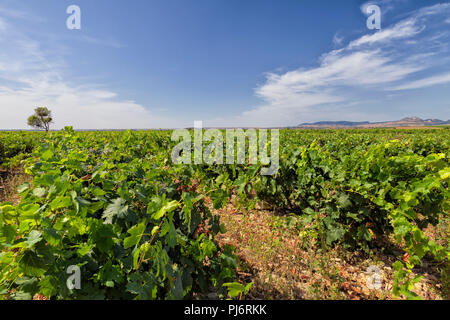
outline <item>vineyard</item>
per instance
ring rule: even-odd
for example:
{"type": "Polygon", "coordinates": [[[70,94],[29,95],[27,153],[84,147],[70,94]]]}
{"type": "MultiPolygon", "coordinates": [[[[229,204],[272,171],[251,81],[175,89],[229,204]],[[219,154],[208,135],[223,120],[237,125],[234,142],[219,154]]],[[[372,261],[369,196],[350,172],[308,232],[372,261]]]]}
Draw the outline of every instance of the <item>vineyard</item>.
{"type": "MultiPolygon", "coordinates": [[[[280,130],[279,171],[273,176],[260,175],[261,164],[173,164],[170,154],[177,142],[172,140],[170,131],[78,132],[68,127],[59,132],[0,132],[0,173],[22,170],[28,181],[17,186],[18,201],[12,201],[0,193],[0,299],[182,299],[273,298],[256,292],[263,286],[245,266],[246,255],[255,256],[261,261],[270,254],[257,256],[256,239],[242,251],[237,248],[259,232],[257,227],[243,231],[244,221],[261,218],[263,213],[271,215],[270,236],[258,241],[263,250],[279,247],[277,260],[284,262],[274,269],[285,268],[291,259],[298,266],[306,265],[302,252],[308,248],[309,257],[337,250],[350,257],[360,255],[371,257],[389,247],[397,248],[386,266],[393,270],[393,279],[388,283],[390,299],[418,299],[424,297],[415,289],[425,276],[422,271],[425,264],[436,276],[435,287],[439,298],[450,298],[449,235],[450,130],[446,128],[430,130],[369,129],[365,130],[280,130]],[[68,288],[67,281],[71,265],[81,269],[80,288],[68,288]],[[284,231],[295,244],[289,246],[284,231]],[[234,233],[240,233],[239,239],[231,239],[234,233]]],[[[348,271],[340,270],[336,276],[327,275],[329,282],[318,295],[300,294],[292,298],[353,298],[338,292],[349,290],[341,276],[348,271]],[[328,294],[333,290],[340,293],[335,296],[328,294]]],[[[286,278],[291,286],[308,279],[299,269],[286,268],[293,274],[286,278]]],[[[332,273],[330,266],[325,266],[326,272],[332,273]]]]}

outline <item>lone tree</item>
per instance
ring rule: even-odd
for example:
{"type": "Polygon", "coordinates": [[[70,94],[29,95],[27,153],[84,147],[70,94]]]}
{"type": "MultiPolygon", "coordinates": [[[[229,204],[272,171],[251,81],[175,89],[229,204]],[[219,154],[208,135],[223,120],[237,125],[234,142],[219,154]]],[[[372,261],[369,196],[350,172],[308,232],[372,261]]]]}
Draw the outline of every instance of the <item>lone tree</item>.
{"type": "Polygon", "coordinates": [[[47,132],[49,131],[50,127],[50,125],[53,121],[51,114],[51,111],[45,107],[37,107],[35,110],[35,114],[29,117],[28,120],[28,125],[37,129],[43,129],[47,132]]]}

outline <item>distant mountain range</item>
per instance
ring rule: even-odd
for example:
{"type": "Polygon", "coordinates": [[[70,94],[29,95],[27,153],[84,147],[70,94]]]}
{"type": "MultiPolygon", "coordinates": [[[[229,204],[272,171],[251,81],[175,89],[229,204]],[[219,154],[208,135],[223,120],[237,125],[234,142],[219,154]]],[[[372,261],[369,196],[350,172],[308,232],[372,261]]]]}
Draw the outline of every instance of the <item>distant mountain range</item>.
{"type": "Polygon", "coordinates": [[[420,118],[416,117],[408,117],[397,121],[375,122],[367,122],[369,121],[361,122],[339,121],[324,121],[312,123],[304,123],[297,126],[297,128],[311,128],[315,129],[336,128],[380,128],[403,127],[424,127],[431,126],[450,125],[450,120],[445,121],[437,119],[428,119],[424,120],[420,118]]]}

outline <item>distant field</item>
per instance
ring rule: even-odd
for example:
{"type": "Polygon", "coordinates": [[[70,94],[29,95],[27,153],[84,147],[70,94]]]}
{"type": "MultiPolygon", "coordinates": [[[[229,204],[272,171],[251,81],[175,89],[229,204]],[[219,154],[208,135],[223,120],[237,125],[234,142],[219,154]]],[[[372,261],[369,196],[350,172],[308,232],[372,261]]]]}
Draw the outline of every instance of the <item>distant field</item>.
{"type": "Polygon", "coordinates": [[[395,129],[399,130],[400,129],[421,129],[425,130],[436,129],[442,129],[449,128],[450,126],[446,125],[444,126],[426,126],[408,127],[396,127],[395,129]]]}

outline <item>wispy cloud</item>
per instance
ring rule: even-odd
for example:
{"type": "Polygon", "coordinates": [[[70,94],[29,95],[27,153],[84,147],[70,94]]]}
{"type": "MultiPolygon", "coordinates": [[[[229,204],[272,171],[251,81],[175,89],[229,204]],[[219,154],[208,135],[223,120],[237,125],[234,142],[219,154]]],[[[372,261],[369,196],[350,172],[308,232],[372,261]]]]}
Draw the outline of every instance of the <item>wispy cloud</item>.
{"type": "Polygon", "coordinates": [[[445,74],[433,76],[418,80],[402,85],[391,88],[389,90],[397,91],[400,90],[407,90],[423,88],[441,84],[450,83],[450,73],[445,74]]]}
{"type": "Polygon", "coordinates": [[[45,21],[45,18],[44,18],[40,16],[34,15],[26,11],[3,7],[4,6],[0,6],[0,14],[5,17],[17,19],[24,19],[30,21],[41,21],[39,22],[45,21]]]}
{"type": "Polygon", "coordinates": [[[364,45],[368,45],[379,44],[384,42],[393,41],[406,38],[409,38],[420,33],[423,30],[424,26],[420,27],[416,25],[416,20],[412,18],[400,22],[394,26],[390,28],[384,29],[380,31],[370,35],[365,35],[359,39],[355,40],[350,43],[348,48],[351,49],[364,45]]]}
{"type": "Polygon", "coordinates": [[[340,36],[339,33],[338,31],[337,34],[336,32],[333,38],[333,44],[336,46],[341,46],[344,40],[344,37],[340,36]]]}
{"type": "Polygon", "coordinates": [[[91,44],[105,46],[116,48],[122,48],[125,46],[122,44],[118,41],[112,38],[106,38],[108,39],[102,38],[97,38],[92,36],[86,35],[83,34],[77,38],[78,40],[86,42],[91,44]]]}

